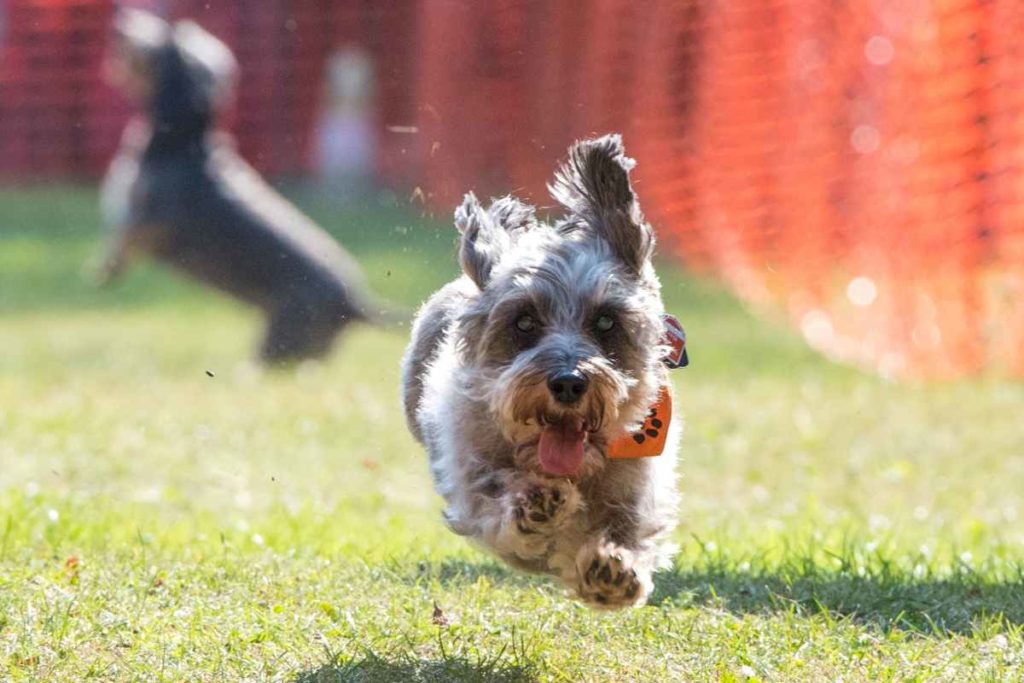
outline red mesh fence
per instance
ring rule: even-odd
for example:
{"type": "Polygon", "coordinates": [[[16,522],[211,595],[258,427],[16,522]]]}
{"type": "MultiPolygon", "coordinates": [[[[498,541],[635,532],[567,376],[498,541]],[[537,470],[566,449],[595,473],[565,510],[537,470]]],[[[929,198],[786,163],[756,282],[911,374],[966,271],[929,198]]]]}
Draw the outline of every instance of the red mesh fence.
{"type": "MultiPolygon", "coordinates": [[[[467,188],[484,195],[514,191],[544,204],[544,184],[572,138],[615,130],[623,132],[630,154],[640,161],[635,178],[646,212],[658,229],[662,245],[693,268],[721,278],[749,302],[785,311],[816,349],[894,375],[948,376],[999,368],[1024,377],[1024,48],[1024,5],[1017,0],[854,0],[843,4],[809,0],[764,0],[740,2],[595,0],[586,4],[529,0],[391,2],[303,0],[251,3],[153,0],[168,15],[194,17],[234,48],[242,68],[238,103],[228,118],[244,155],[265,173],[280,174],[307,171],[327,54],[342,43],[357,42],[375,57],[378,75],[379,172],[395,186],[420,187],[430,208],[446,214],[467,188]]],[[[99,0],[0,0],[6,19],[0,51],[0,177],[97,176],[112,154],[129,107],[102,86],[97,75],[113,4],[99,0]]]]}
{"type": "Polygon", "coordinates": [[[996,368],[1024,375],[1024,146],[1024,49],[1014,37],[1024,34],[1024,5],[1016,0],[867,1],[825,4],[816,0],[767,0],[737,3],[597,1],[585,12],[571,4],[512,1],[482,4],[428,3],[422,19],[418,98],[424,111],[419,142],[424,161],[423,181],[439,208],[451,205],[465,188],[486,194],[514,188],[543,201],[543,185],[568,140],[595,132],[621,130],[638,165],[635,178],[644,205],[668,248],[693,267],[725,279],[745,300],[785,311],[812,345],[831,356],[895,375],[950,376],[996,368]]]}
{"type": "MultiPolygon", "coordinates": [[[[415,109],[407,73],[414,62],[416,4],[410,0],[383,3],[324,0],[296,0],[245,3],[220,0],[140,0],[119,4],[154,11],[170,19],[191,17],[231,46],[241,67],[236,100],[224,119],[236,136],[241,153],[260,171],[274,175],[298,174],[310,170],[314,127],[324,87],[324,71],[328,56],[339,47],[355,43],[372,54],[378,67],[379,120],[396,116],[409,118],[415,109]]],[[[97,177],[103,173],[113,154],[132,107],[102,79],[102,64],[116,4],[108,0],[0,0],[0,98],[0,178],[23,180],[59,177],[97,177]]],[[[402,175],[386,161],[400,155],[385,138],[381,150],[382,169],[402,175]]]]}

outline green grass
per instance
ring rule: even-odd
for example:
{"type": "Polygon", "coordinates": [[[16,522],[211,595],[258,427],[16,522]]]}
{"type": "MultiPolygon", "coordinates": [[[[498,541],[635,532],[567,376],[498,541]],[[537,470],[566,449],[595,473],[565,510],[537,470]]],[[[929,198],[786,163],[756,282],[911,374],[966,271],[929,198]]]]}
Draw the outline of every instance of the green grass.
{"type": "MultiPolygon", "coordinates": [[[[111,291],[92,290],[79,275],[98,238],[94,191],[65,188],[0,192],[0,681],[347,681],[1020,680],[1024,673],[1024,387],[992,378],[937,385],[896,385],[823,362],[781,324],[754,318],[724,293],[664,265],[665,296],[690,333],[692,367],[676,374],[678,402],[688,424],[683,443],[681,553],[673,569],[660,575],[651,606],[613,615],[588,612],[549,581],[512,572],[443,529],[422,451],[407,434],[398,410],[397,367],[406,332],[361,329],[349,335],[329,362],[282,373],[263,373],[248,362],[260,325],[254,313],[153,267],[140,267],[111,291]],[[434,624],[435,603],[449,624],[434,624]]],[[[453,232],[442,223],[390,206],[348,210],[308,199],[302,204],[356,253],[376,291],[409,309],[453,274],[453,232]]]]}

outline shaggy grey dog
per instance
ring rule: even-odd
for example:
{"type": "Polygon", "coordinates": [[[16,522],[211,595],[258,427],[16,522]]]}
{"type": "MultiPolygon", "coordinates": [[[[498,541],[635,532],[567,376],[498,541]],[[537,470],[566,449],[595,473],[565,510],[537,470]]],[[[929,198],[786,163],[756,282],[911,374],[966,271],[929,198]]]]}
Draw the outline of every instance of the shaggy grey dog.
{"type": "Polygon", "coordinates": [[[650,261],[655,242],[651,226],[645,222],[628,177],[634,162],[625,156],[619,135],[575,143],[549,190],[568,213],[553,226],[537,220],[534,209],[510,196],[496,200],[486,209],[469,193],[454,215],[461,236],[460,261],[464,275],[438,291],[419,311],[403,364],[403,402],[410,430],[427,447],[436,488],[446,501],[445,519],[453,532],[470,537],[518,568],[556,575],[582,599],[593,605],[612,608],[643,604],[652,589],[652,572],[669,561],[674,549],[666,540],[676,523],[677,499],[675,468],[678,421],[668,427],[667,447],[660,457],[610,460],[608,445],[637,428],[667,380],[663,357],[660,285],[650,261]]]}
{"type": "Polygon", "coordinates": [[[217,109],[229,93],[236,69],[233,56],[225,45],[193,22],[181,21],[172,26],[152,13],[124,9],[115,21],[109,77],[146,109],[145,121],[136,121],[126,129],[119,154],[112,163],[103,190],[103,207],[111,233],[99,270],[99,280],[106,283],[121,273],[132,258],[145,254],[264,311],[269,322],[259,356],[268,363],[323,356],[344,326],[353,321],[373,318],[359,267],[329,235],[274,191],[236,154],[227,135],[211,131],[217,109]]]}

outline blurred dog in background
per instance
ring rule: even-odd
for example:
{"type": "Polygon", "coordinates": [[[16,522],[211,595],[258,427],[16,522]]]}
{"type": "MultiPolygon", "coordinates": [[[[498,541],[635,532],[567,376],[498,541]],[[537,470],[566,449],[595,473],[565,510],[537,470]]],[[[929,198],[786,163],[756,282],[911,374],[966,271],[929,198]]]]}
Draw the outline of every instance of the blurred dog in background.
{"type": "Polygon", "coordinates": [[[507,196],[484,208],[471,193],[454,215],[461,238],[460,259],[464,275],[435,294],[418,313],[403,366],[403,399],[410,430],[428,449],[435,483],[446,502],[445,518],[454,532],[473,538],[518,568],[557,575],[582,599],[598,607],[615,608],[643,604],[652,589],[652,571],[667,564],[674,550],[667,537],[676,524],[675,450],[679,423],[655,425],[666,430],[666,447],[658,457],[618,459],[614,447],[625,438],[645,439],[634,431],[667,386],[660,285],[650,260],[655,246],[652,228],[644,220],[628,176],[634,162],[625,157],[620,137],[612,135],[575,144],[551,187],[554,198],[566,209],[566,217],[551,226],[536,219],[533,208],[507,196]]]}
{"type": "Polygon", "coordinates": [[[236,152],[228,135],[212,131],[217,111],[230,96],[236,71],[235,58],[223,43],[190,20],[171,25],[155,15],[135,10],[123,10],[117,15],[107,70],[109,79],[145,109],[145,119],[129,124],[103,186],[102,202],[111,237],[99,267],[99,281],[108,282],[122,272],[133,257],[145,254],[264,311],[269,321],[259,354],[263,361],[273,363],[320,357],[328,352],[337,334],[350,322],[375,318],[361,272],[354,260],[326,233],[270,187],[236,152]]]}

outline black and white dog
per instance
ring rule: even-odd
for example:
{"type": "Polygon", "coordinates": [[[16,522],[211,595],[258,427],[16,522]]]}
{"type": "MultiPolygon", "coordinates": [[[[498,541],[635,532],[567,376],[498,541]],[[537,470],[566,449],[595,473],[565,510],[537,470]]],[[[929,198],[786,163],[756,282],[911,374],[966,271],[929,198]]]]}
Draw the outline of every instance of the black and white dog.
{"type": "Polygon", "coordinates": [[[227,135],[211,130],[219,106],[229,95],[236,69],[234,57],[223,43],[190,20],[172,25],[152,14],[124,9],[116,19],[108,71],[111,80],[144,108],[146,117],[127,126],[120,151],[110,167],[103,190],[103,206],[111,236],[99,270],[99,280],[106,283],[123,271],[132,257],[145,254],[264,311],[269,322],[259,355],[267,363],[324,356],[338,333],[351,321],[372,319],[371,303],[360,269],[350,256],[325,232],[272,189],[236,153],[227,135]]]}

